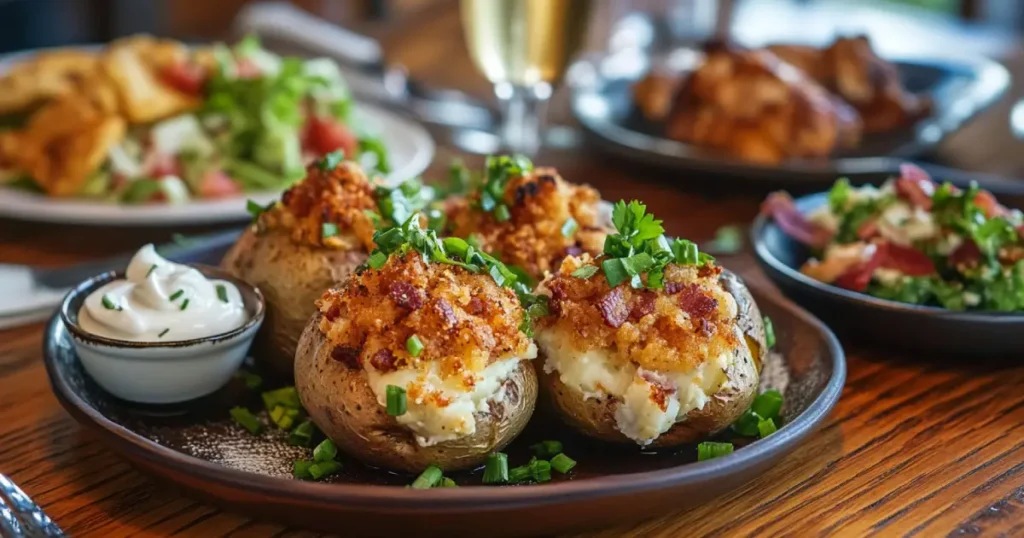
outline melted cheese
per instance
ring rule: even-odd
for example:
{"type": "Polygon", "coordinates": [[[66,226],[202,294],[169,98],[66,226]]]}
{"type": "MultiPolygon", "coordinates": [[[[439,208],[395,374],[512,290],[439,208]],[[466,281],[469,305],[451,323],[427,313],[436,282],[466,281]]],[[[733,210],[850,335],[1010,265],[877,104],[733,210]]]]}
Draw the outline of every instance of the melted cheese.
{"type": "Polygon", "coordinates": [[[369,363],[365,364],[370,386],[381,406],[387,406],[386,387],[391,384],[403,388],[418,398],[408,397],[406,413],[395,418],[399,423],[409,428],[414,434],[418,444],[425,447],[471,435],[477,431],[475,413],[488,411],[490,402],[502,402],[506,399],[505,383],[518,367],[519,361],[536,358],[536,345],[532,345],[524,357],[513,357],[496,361],[475,376],[475,383],[472,390],[466,390],[460,378],[450,377],[444,380],[435,361],[426,363],[423,369],[403,369],[385,373],[377,372],[369,363]],[[439,401],[446,401],[447,405],[440,405],[439,401]]]}

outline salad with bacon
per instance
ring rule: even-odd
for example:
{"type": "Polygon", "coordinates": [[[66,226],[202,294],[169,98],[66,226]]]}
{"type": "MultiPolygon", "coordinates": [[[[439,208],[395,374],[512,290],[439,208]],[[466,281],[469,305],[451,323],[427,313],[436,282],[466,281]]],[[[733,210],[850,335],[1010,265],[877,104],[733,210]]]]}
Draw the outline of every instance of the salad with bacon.
{"type": "Polygon", "coordinates": [[[221,44],[188,48],[180,42],[137,35],[116,41],[99,50],[71,48],[42,52],[12,67],[0,80],[0,181],[58,197],[84,197],[120,203],[182,203],[195,198],[224,198],[250,191],[281,191],[303,176],[305,164],[338,149],[370,171],[389,172],[388,158],[382,141],[364,131],[353,113],[353,101],[336,64],[329,60],[280,57],[262,48],[258,40],[251,36],[231,47],[221,44]]]}
{"type": "Polygon", "coordinates": [[[1024,214],[1001,205],[992,194],[973,184],[965,190],[948,183],[936,184],[923,169],[905,163],[899,175],[880,186],[852,187],[846,179],[838,180],[828,194],[828,203],[806,215],[799,213],[788,194],[780,192],[771,194],[762,205],[762,212],[771,216],[785,233],[813,250],[814,256],[801,266],[801,272],[820,281],[888,300],[960,310],[1024,311],[1024,214]]]}

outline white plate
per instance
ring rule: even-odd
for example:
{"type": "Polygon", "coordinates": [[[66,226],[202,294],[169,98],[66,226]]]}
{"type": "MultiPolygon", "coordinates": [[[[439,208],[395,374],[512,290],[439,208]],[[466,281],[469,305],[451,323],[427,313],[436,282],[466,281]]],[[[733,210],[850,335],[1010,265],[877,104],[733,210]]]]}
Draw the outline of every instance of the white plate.
{"type": "MultiPolygon", "coordinates": [[[[228,199],[192,201],[181,205],[121,205],[77,199],[60,199],[0,186],[0,216],[42,222],[119,226],[201,224],[247,220],[251,218],[246,209],[246,200],[251,199],[264,205],[277,198],[280,192],[253,193],[228,199]]],[[[422,126],[403,116],[375,106],[360,103],[356,105],[356,112],[372,131],[381,135],[387,147],[393,171],[388,175],[389,182],[397,182],[417,176],[429,166],[435,151],[434,141],[422,126]]]]}

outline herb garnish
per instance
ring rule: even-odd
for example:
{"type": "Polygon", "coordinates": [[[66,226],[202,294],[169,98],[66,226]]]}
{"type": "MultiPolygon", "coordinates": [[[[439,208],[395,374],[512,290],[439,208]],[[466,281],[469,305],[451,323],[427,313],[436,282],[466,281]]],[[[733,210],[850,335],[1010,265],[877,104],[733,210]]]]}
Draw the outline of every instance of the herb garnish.
{"type": "Polygon", "coordinates": [[[277,202],[271,202],[265,206],[261,206],[261,205],[252,200],[247,200],[247,210],[252,216],[252,223],[256,223],[261,215],[274,207],[277,202]]]}
{"type": "Polygon", "coordinates": [[[109,296],[105,294],[102,298],[101,302],[104,307],[109,310],[122,311],[123,307],[114,302],[109,296]]]}
{"type": "Polygon", "coordinates": [[[181,312],[182,311],[186,310],[189,304],[190,300],[191,299],[186,298],[182,303],[180,307],[181,312]]]}
{"type": "MultiPolygon", "coordinates": [[[[405,181],[396,187],[392,188],[380,186],[375,188],[375,197],[377,201],[379,214],[378,228],[385,228],[405,222],[412,214],[426,209],[436,198],[436,192],[434,188],[423,184],[419,178],[413,178],[405,181]]],[[[440,231],[443,221],[438,219],[444,213],[434,214],[431,218],[428,214],[428,222],[433,222],[428,228],[440,231]]]]}
{"type": "Polygon", "coordinates": [[[317,164],[318,168],[323,171],[333,171],[344,159],[344,152],[340,150],[335,150],[323,156],[323,157],[317,164]]]}
{"type": "Polygon", "coordinates": [[[329,222],[325,222],[321,224],[321,239],[327,239],[338,235],[339,230],[337,224],[329,222]]]}
{"type": "Polygon", "coordinates": [[[184,294],[184,290],[180,289],[176,291],[170,296],[169,297],[169,301],[174,301],[180,297],[184,294]]]}
{"type": "Polygon", "coordinates": [[[504,202],[506,189],[509,180],[533,171],[533,163],[526,157],[521,155],[505,156],[489,156],[486,160],[484,181],[480,193],[480,206],[483,211],[492,213],[499,222],[507,221],[510,217],[509,206],[504,202]]]}
{"type": "Polygon", "coordinates": [[[168,333],[170,329],[168,328],[166,328],[158,334],[158,337],[161,338],[168,333]]]}
{"type": "Polygon", "coordinates": [[[580,267],[571,273],[572,277],[584,279],[584,280],[588,279],[598,272],[599,268],[595,265],[587,265],[580,267]]]}
{"type": "Polygon", "coordinates": [[[152,264],[150,268],[147,272],[145,276],[147,278],[157,269],[158,265],[156,264],[152,264]]]}
{"type": "Polygon", "coordinates": [[[577,222],[574,218],[570,216],[563,224],[560,230],[563,237],[570,238],[575,234],[579,227],[577,222]]]}
{"type": "Polygon", "coordinates": [[[216,285],[216,290],[218,297],[222,302],[227,303],[229,302],[226,286],[222,284],[216,285]]]}

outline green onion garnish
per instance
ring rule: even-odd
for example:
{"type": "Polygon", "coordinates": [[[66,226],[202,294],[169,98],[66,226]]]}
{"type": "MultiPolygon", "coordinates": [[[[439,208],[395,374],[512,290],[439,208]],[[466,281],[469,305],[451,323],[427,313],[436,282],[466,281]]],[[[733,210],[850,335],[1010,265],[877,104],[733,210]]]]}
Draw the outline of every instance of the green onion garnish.
{"type": "Polygon", "coordinates": [[[509,484],[519,484],[527,481],[531,479],[531,466],[529,464],[509,469],[509,484]]]}
{"type": "Polygon", "coordinates": [[[296,460],[293,464],[293,476],[298,479],[307,479],[311,477],[310,470],[314,463],[313,461],[305,460],[296,460]]]}
{"type": "Polygon", "coordinates": [[[530,446],[538,458],[550,458],[562,452],[563,446],[560,441],[552,440],[546,440],[530,446]]]}
{"type": "Polygon", "coordinates": [[[342,465],[336,461],[331,460],[329,461],[325,461],[313,463],[308,470],[311,477],[315,480],[332,475],[341,469],[342,465]]]}
{"type": "Polygon", "coordinates": [[[316,428],[310,420],[306,420],[293,429],[289,435],[288,439],[288,443],[294,446],[309,447],[316,428]]]}
{"type": "Polygon", "coordinates": [[[157,264],[152,264],[150,268],[145,275],[147,279],[157,268],[158,267],[157,264]]]}
{"type": "Polygon", "coordinates": [[[271,202],[266,206],[262,206],[252,200],[247,200],[247,210],[252,217],[252,222],[255,223],[261,215],[273,207],[277,202],[271,202]]]}
{"type": "Polygon", "coordinates": [[[777,419],[783,403],[783,396],[776,390],[768,390],[756,396],[751,406],[751,410],[755,413],[762,419],[777,419]]]}
{"type": "Polygon", "coordinates": [[[318,163],[319,168],[324,171],[330,171],[335,169],[344,159],[344,152],[340,150],[336,150],[326,154],[318,163]]]}
{"type": "Polygon", "coordinates": [[[726,255],[735,254],[741,251],[743,247],[743,231],[741,227],[734,225],[728,225],[720,228],[716,231],[714,239],[704,248],[712,254],[719,255],[726,255]]]}
{"type": "Polygon", "coordinates": [[[500,452],[496,452],[488,455],[482,480],[484,484],[496,484],[507,483],[509,479],[508,459],[506,454],[500,452]]]}
{"type": "Polygon", "coordinates": [[[759,436],[762,438],[766,437],[777,431],[777,428],[773,420],[769,418],[770,419],[761,420],[758,424],[758,428],[759,436]]]}
{"type": "Polygon", "coordinates": [[[750,437],[758,435],[758,424],[762,418],[752,411],[753,410],[748,409],[731,426],[732,430],[740,435],[750,437]]]}
{"type": "Polygon", "coordinates": [[[774,348],[776,343],[776,339],[773,324],[771,320],[768,316],[764,316],[763,319],[766,336],[766,343],[769,349],[774,348]]]}
{"type": "Polygon", "coordinates": [[[559,453],[550,460],[551,468],[562,474],[566,474],[575,466],[577,462],[563,453],[559,453]]]}
{"type": "Polygon", "coordinates": [[[333,442],[329,439],[325,439],[315,448],[313,453],[315,462],[324,462],[333,460],[337,454],[337,448],[333,442]]]}
{"type": "Polygon", "coordinates": [[[443,477],[439,483],[435,487],[445,488],[454,487],[458,487],[458,484],[452,479],[447,477],[443,477]]]}
{"type": "Polygon", "coordinates": [[[189,304],[190,300],[191,299],[186,298],[182,303],[180,307],[181,312],[182,311],[186,310],[189,304]]]}
{"type": "Polygon", "coordinates": [[[229,302],[226,286],[219,283],[216,287],[218,297],[222,302],[227,303],[229,302]]]}
{"type": "Polygon", "coordinates": [[[407,410],[407,397],[406,390],[401,387],[389,384],[386,388],[386,407],[388,415],[395,417],[404,415],[407,410]]]}
{"type": "Polygon", "coordinates": [[[335,223],[326,222],[322,223],[321,230],[321,238],[326,239],[338,235],[338,227],[335,223]]]}
{"type": "Polygon", "coordinates": [[[547,460],[537,460],[530,463],[531,471],[531,476],[533,480],[539,483],[550,481],[552,477],[551,472],[552,466],[547,460]]]}
{"type": "Polygon", "coordinates": [[[246,408],[241,406],[232,408],[229,412],[233,420],[254,435],[258,434],[262,431],[263,427],[262,423],[246,408]]]}
{"type": "Polygon", "coordinates": [[[252,372],[244,370],[238,370],[235,375],[241,379],[242,379],[248,389],[255,390],[261,386],[263,382],[262,377],[252,372]]]}
{"type": "Polygon", "coordinates": [[[161,338],[169,332],[169,328],[166,328],[158,334],[158,337],[161,338]]]}
{"type": "Polygon", "coordinates": [[[102,304],[106,309],[120,311],[124,309],[121,306],[117,304],[107,295],[103,295],[101,300],[102,304]]]}
{"type": "Polygon", "coordinates": [[[180,297],[184,294],[184,290],[180,289],[176,291],[170,296],[169,297],[169,301],[174,301],[180,297]]]}
{"type": "Polygon", "coordinates": [[[504,222],[510,220],[510,213],[508,207],[503,204],[495,207],[494,211],[495,219],[499,222],[504,222]]]}
{"type": "Polygon", "coordinates": [[[561,230],[561,234],[567,238],[571,237],[575,234],[579,227],[577,223],[574,218],[570,217],[562,224],[561,230]]]}
{"type": "Polygon", "coordinates": [[[571,273],[572,277],[584,279],[584,280],[588,279],[598,272],[599,268],[595,265],[586,265],[579,268],[571,273]]]}
{"type": "Polygon", "coordinates": [[[281,430],[290,430],[294,425],[296,420],[300,418],[302,411],[298,409],[287,408],[282,406],[276,406],[268,413],[271,419],[281,430]]]}
{"type": "Polygon", "coordinates": [[[416,489],[429,489],[436,486],[442,480],[442,470],[435,465],[431,465],[424,470],[415,480],[411,485],[411,488],[416,489]]]}
{"type": "Polygon", "coordinates": [[[272,411],[275,407],[279,406],[291,409],[303,409],[295,387],[289,386],[270,391],[264,392],[261,395],[265,407],[268,411],[272,411]]]}
{"type": "Polygon", "coordinates": [[[733,443],[711,442],[703,442],[698,445],[698,461],[703,461],[727,455],[733,452],[734,448],[733,443]]]}
{"type": "Polygon", "coordinates": [[[379,269],[384,266],[388,259],[388,255],[378,251],[373,253],[369,258],[367,262],[368,266],[374,269],[379,269]]]}
{"type": "Polygon", "coordinates": [[[406,346],[408,351],[413,358],[418,357],[422,352],[424,348],[423,344],[417,335],[412,335],[407,339],[406,346]]]}

